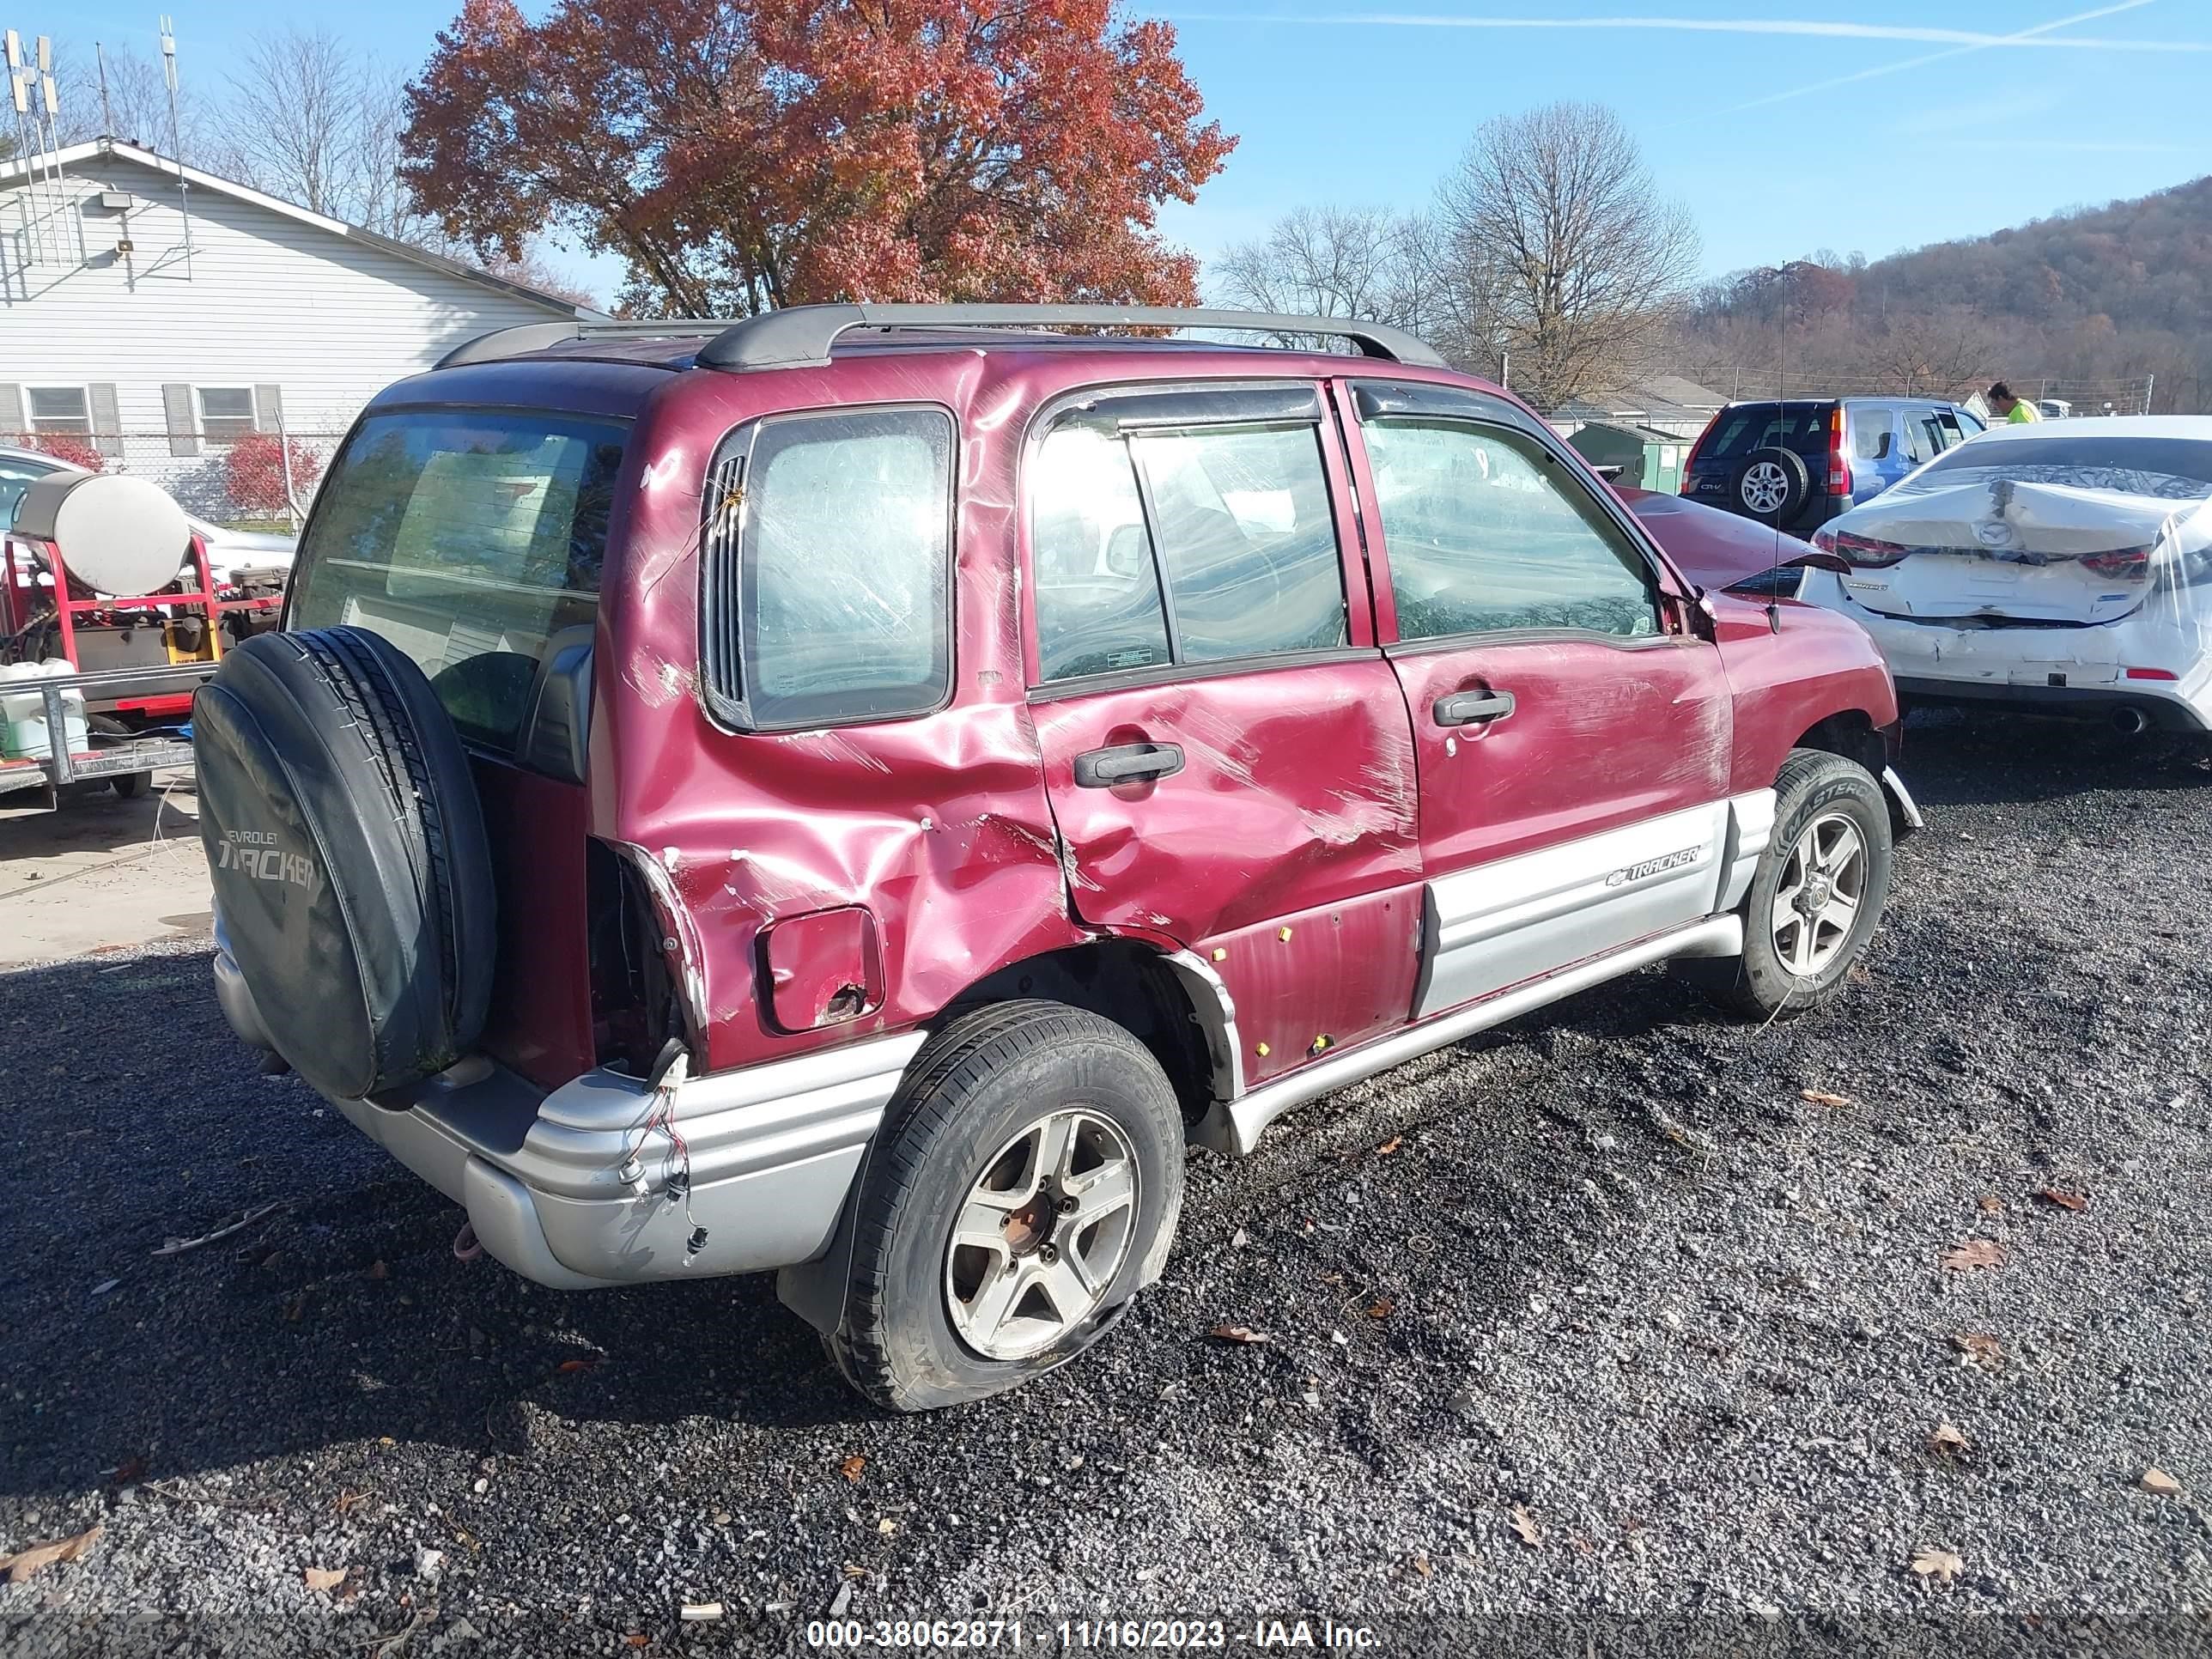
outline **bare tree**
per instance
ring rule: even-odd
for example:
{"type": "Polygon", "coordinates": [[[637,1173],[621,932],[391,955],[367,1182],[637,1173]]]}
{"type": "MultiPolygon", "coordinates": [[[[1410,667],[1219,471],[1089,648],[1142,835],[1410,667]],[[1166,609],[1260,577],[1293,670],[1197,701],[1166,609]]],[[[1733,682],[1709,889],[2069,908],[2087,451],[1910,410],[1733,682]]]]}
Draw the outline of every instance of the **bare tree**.
{"type": "Polygon", "coordinates": [[[1223,303],[1242,308],[1398,324],[1408,320],[1408,222],[1387,210],[1326,206],[1297,208],[1275,222],[1262,238],[1227,249],[1208,273],[1210,285],[1223,303]]]}
{"type": "Polygon", "coordinates": [[[309,32],[295,27],[257,35],[248,41],[231,82],[230,130],[246,183],[326,216],[361,224],[367,201],[389,191],[389,179],[380,179],[376,156],[365,153],[365,130],[374,128],[380,93],[388,100],[397,93],[355,49],[325,30],[309,32]]]}
{"type": "Polygon", "coordinates": [[[1441,292],[1452,301],[1459,355],[1484,368],[1510,353],[1513,386],[1540,407],[1553,407],[1615,381],[1639,363],[1689,293],[1699,256],[1699,239],[1685,208],[1659,197],[1634,139],[1613,110],[1592,104],[1563,102],[1484,124],[1460,163],[1438,188],[1428,255],[1438,266],[1441,292]]]}

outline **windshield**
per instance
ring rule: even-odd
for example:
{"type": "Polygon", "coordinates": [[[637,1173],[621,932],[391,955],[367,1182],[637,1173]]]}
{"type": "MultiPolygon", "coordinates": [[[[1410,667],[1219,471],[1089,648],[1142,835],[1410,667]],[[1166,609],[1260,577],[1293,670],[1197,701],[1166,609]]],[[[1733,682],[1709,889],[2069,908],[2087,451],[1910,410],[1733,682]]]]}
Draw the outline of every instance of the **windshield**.
{"type": "Polygon", "coordinates": [[[554,635],[593,623],[613,487],[628,431],[621,422],[549,414],[434,410],[374,416],[362,422],[334,463],[301,544],[289,626],[361,625],[387,638],[422,666],[462,734],[482,743],[511,747],[518,734],[539,659],[554,635]]]}
{"type": "Polygon", "coordinates": [[[1735,460],[1762,447],[1786,447],[1808,458],[1826,456],[1834,405],[1825,402],[1811,402],[1748,404],[1725,409],[1714,417],[1708,437],[1698,451],[1700,460],[1735,460]]]}
{"type": "Polygon", "coordinates": [[[1971,442],[1949,451],[1924,471],[1920,480],[1924,485],[1972,483],[1992,477],[2177,500],[2212,498],[2212,441],[2112,435],[2055,434],[1971,442]]]}

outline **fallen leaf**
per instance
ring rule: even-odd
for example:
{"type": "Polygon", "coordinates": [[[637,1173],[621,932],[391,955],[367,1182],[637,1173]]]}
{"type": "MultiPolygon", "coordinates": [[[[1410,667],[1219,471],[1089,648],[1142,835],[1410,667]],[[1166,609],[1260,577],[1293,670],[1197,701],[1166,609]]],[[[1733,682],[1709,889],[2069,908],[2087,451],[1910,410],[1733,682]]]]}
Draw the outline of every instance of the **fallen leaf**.
{"type": "Polygon", "coordinates": [[[332,1504],[335,1512],[343,1515],[374,1494],[374,1488],[356,1492],[349,1489],[344,1489],[332,1504]]]}
{"type": "Polygon", "coordinates": [[[2050,1188],[2039,1190],[2036,1195],[2040,1200],[2075,1213],[2086,1209],[2087,1200],[2081,1194],[2050,1188]]]}
{"type": "Polygon", "coordinates": [[[1231,1248],[1242,1249],[1249,1245],[1249,1237],[1245,1230],[1240,1228],[1236,1231],[1231,1241],[1231,1248]]]}
{"type": "Polygon", "coordinates": [[[848,1482],[857,1482],[860,1480],[867,1461],[864,1455],[854,1454],[844,1458],[840,1464],[841,1472],[848,1482]]]}
{"type": "Polygon", "coordinates": [[[1929,1449],[1946,1458],[1969,1449],[1970,1442],[1965,1433],[1948,1419],[1942,1420],[1929,1437],[1929,1449]]]}
{"type": "Polygon", "coordinates": [[[1433,1577],[1434,1568],[1430,1559],[1425,1553],[1417,1553],[1413,1556],[1411,1564],[1417,1573],[1424,1578],[1433,1577]]]}
{"type": "Polygon", "coordinates": [[[1523,1505],[1515,1504],[1510,1511],[1510,1525],[1524,1545],[1533,1547],[1540,1547],[1544,1534],[1540,1526],[1523,1505]]]}
{"type": "Polygon", "coordinates": [[[1952,1340],[1968,1357],[1971,1362],[1992,1371],[2002,1366],[2005,1356],[1999,1340],[1990,1334],[1975,1333],[1955,1335],[1952,1340]]]}
{"type": "Polygon", "coordinates": [[[2146,1470],[2140,1483],[2144,1489],[2160,1496],[2178,1496],[2184,1491],[2181,1484],[2172,1476],[2154,1465],[2146,1470]]]}
{"type": "Polygon", "coordinates": [[[1950,1584],[1964,1567],[1963,1559],[1954,1553],[1938,1547],[1923,1546],[1917,1553],[1911,1564],[1911,1571],[1924,1577],[1931,1577],[1946,1585],[1950,1584]]]}
{"type": "Polygon", "coordinates": [[[373,1280],[382,1280],[389,1278],[389,1270],[385,1261],[380,1259],[374,1261],[366,1271],[366,1277],[373,1280]]]}
{"type": "Polygon", "coordinates": [[[1954,1273],[1993,1267],[2005,1263],[2009,1256],[2005,1246],[1997,1241],[1977,1238],[1966,1241],[1942,1254],[1939,1260],[1942,1267],[1954,1273]]]}
{"type": "Polygon", "coordinates": [[[1801,1098],[1810,1103],[1836,1108],[1848,1107],[1856,1103],[1852,1097],[1806,1087],[1801,1091],[1801,1098]]]}
{"type": "Polygon", "coordinates": [[[109,1474],[110,1484],[118,1488],[134,1486],[144,1479],[148,1472],[148,1462],[143,1455],[134,1455],[128,1458],[109,1474]]]}
{"type": "Polygon", "coordinates": [[[1222,1323],[1212,1328],[1208,1335],[1221,1341],[1242,1345],[1257,1345],[1268,1343],[1273,1340],[1270,1334],[1241,1324],[1222,1323]]]}
{"type": "Polygon", "coordinates": [[[348,1575],[346,1570],[308,1567],[304,1570],[303,1575],[307,1589],[312,1591],[330,1592],[344,1583],[348,1575]]]}
{"type": "Polygon", "coordinates": [[[633,1648],[641,1649],[648,1644],[650,1638],[645,1632],[638,1632],[626,1634],[623,1638],[626,1644],[633,1648]]]}
{"type": "Polygon", "coordinates": [[[848,1579],[859,1579],[867,1577],[868,1569],[857,1564],[845,1563],[842,1569],[843,1577],[848,1579]]]}
{"type": "Polygon", "coordinates": [[[1403,1144],[1403,1135],[1395,1135],[1387,1141],[1376,1148],[1376,1155],[1390,1155],[1399,1151],[1403,1144]]]}
{"type": "Polygon", "coordinates": [[[1332,1271],[1318,1276],[1321,1283],[1332,1285],[1340,1285],[1346,1282],[1343,1273],[1332,1271]]]}
{"type": "Polygon", "coordinates": [[[1381,1320],[1389,1318],[1395,1311],[1395,1301],[1391,1297],[1384,1297],[1377,1299],[1365,1310],[1366,1315],[1370,1319],[1381,1320]]]}
{"type": "Polygon", "coordinates": [[[590,1371],[596,1367],[600,1361],[600,1356],[595,1353],[562,1361],[556,1368],[556,1374],[570,1374],[590,1371]]]}
{"type": "Polygon", "coordinates": [[[378,1442],[379,1445],[384,1447],[392,1447],[396,1446],[397,1441],[392,1436],[380,1436],[378,1442]]]}
{"type": "Polygon", "coordinates": [[[887,1516],[878,1520],[878,1529],[882,1535],[888,1536],[895,1534],[898,1529],[898,1522],[887,1516]]]}
{"type": "Polygon", "coordinates": [[[1977,1200],[1978,1208],[1984,1213],[2002,1213],[2005,1208],[2004,1200],[1995,1194],[1983,1194],[1977,1200]]]}
{"type": "Polygon", "coordinates": [[[297,1322],[304,1313],[307,1299],[304,1292],[293,1297],[286,1304],[284,1316],[288,1322],[297,1322]]]}
{"type": "Polygon", "coordinates": [[[21,1583],[46,1566],[58,1563],[76,1561],[83,1556],[101,1534],[103,1528],[98,1524],[76,1535],[37,1546],[0,1559],[0,1569],[5,1569],[9,1583],[21,1583]]]}

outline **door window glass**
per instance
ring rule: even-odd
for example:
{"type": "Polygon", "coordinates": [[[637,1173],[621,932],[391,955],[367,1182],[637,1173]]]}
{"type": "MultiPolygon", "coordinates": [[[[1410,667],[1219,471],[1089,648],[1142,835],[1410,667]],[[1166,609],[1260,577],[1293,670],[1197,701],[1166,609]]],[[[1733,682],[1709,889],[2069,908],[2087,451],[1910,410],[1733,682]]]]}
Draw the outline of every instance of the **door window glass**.
{"type": "Polygon", "coordinates": [[[1364,427],[1388,554],[1401,640],[1513,629],[1573,629],[1633,639],[1660,632],[1651,569],[1631,541],[1532,439],[1496,429],[1419,420],[1385,419],[1364,427]]]}
{"type": "Polygon", "coordinates": [[[1044,681],[1176,663],[1208,663],[1343,646],[1349,637],[1342,576],[1317,428],[1310,425],[1227,427],[1132,434],[1071,422],[1048,434],[1030,467],[1031,536],[1040,674],[1044,681]]]}
{"type": "Polygon", "coordinates": [[[1893,439],[1892,416],[1888,410],[1878,407],[1853,407],[1849,413],[1853,459],[1874,461],[1887,459],[1893,451],[1893,439]]]}
{"type": "Polygon", "coordinates": [[[1933,415],[1924,410],[1907,413],[1904,419],[1908,460],[1917,465],[1934,458],[1942,448],[1933,415]]]}
{"type": "Polygon", "coordinates": [[[1342,646],[1348,637],[1341,572],[1316,428],[1200,431],[1139,437],[1131,444],[1150,489],[1164,582],[1171,606],[1178,662],[1204,662],[1342,646]]]}

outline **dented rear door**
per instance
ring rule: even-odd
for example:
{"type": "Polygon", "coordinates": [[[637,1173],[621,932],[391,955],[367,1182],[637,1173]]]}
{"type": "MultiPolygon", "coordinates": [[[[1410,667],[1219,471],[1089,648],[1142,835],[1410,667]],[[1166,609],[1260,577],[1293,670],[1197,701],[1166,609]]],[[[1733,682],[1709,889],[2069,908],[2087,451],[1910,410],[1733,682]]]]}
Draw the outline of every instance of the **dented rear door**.
{"type": "Polygon", "coordinates": [[[1279,384],[1088,396],[1046,412],[1025,461],[1031,704],[1074,910],[1089,926],[1194,951],[1224,980],[1237,1006],[1245,1079],[1255,1082],[1407,1019],[1417,965],[1419,870],[1410,729],[1393,673],[1375,643],[1366,585],[1345,509],[1343,454],[1311,384],[1279,384]]]}

